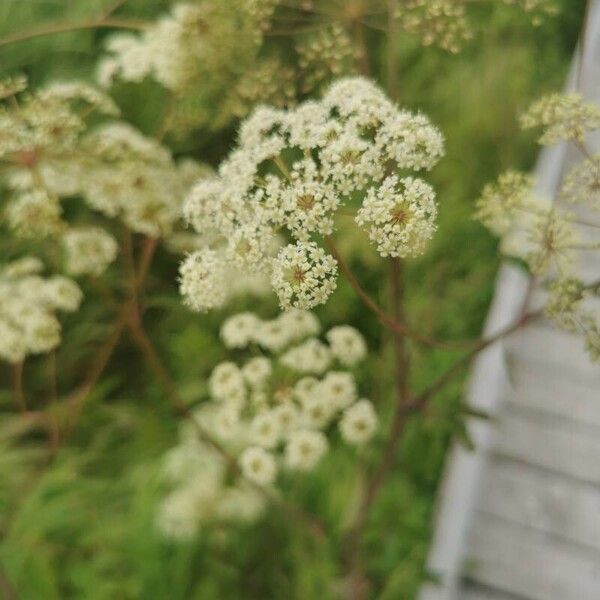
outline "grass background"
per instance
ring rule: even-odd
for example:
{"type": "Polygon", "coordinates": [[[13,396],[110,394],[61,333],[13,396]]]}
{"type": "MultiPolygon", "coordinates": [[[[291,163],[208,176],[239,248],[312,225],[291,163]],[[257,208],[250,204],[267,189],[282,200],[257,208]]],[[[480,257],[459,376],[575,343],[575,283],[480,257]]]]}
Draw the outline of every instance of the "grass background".
{"type": "MultiPolygon", "coordinates": [[[[104,379],[89,399],[81,427],[48,469],[41,440],[34,435],[19,435],[22,424],[13,418],[8,369],[0,368],[0,561],[19,598],[26,600],[184,599],[323,600],[334,598],[340,573],[339,553],[340,531],[350,515],[363,468],[376,456],[381,439],[361,458],[343,448],[329,454],[316,473],[287,490],[291,497],[326,520],[332,534],[319,545],[296,523],[271,510],[256,526],[230,529],[209,528],[193,543],[182,545],[167,542],[154,532],[153,519],[162,490],[157,465],[163,452],[175,443],[178,423],[162,395],[127,342],[122,344],[104,379]]],[[[495,241],[472,219],[473,203],[483,185],[507,167],[530,169],[537,153],[531,137],[519,132],[516,117],[535,96],[561,87],[575,47],[585,0],[559,0],[560,13],[535,29],[515,9],[482,7],[474,16],[477,34],[458,57],[420,46],[404,35],[399,42],[400,103],[428,114],[447,136],[447,155],[431,174],[440,200],[439,231],[428,254],[407,267],[407,306],[411,322],[423,332],[447,338],[468,338],[478,335],[492,294],[497,261],[495,241]]],[[[438,397],[433,415],[411,420],[394,471],[372,513],[365,546],[373,597],[382,600],[412,600],[424,575],[424,564],[430,540],[435,496],[450,438],[463,430],[460,380],[438,397]]],[[[147,289],[148,317],[152,334],[185,398],[194,398],[203,392],[208,371],[225,354],[218,341],[218,327],[225,313],[192,317],[179,303],[175,286],[176,260],[162,251],[147,289]]],[[[34,86],[54,78],[90,78],[106,31],[87,31],[40,38],[0,48],[0,76],[25,71],[34,86]]],[[[385,423],[392,383],[389,341],[346,285],[341,284],[333,299],[317,312],[325,324],[349,322],[366,333],[372,354],[360,375],[362,390],[378,404],[385,423]]],[[[65,322],[65,342],[57,353],[60,394],[78,383],[82,369],[97,340],[107,331],[110,315],[91,292],[81,312],[65,322]]],[[[0,5],[0,38],[47,21],[88,18],[109,3],[99,0],[1,0],[0,5]]],[[[385,272],[364,239],[345,234],[339,244],[352,251],[353,266],[366,287],[386,302],[385,272]]],[[[148,132],[162,112],[161,95],[156,89],[125,87],[116,91],[128,118],[148,132]]],[[[451,353],[414,347],[412,383],[417,390],[425,386],[455,358],[451,353]]],[[[228,149],[235,127],[218,133],[197,132],[186,146],[190,154],[216,164],[228,149]]],[[[26,386],[33,403],[44,403],[46,359],[35,359],[27,368],[26,386]]],[[[126,17],[149,18],[163,10],[167,2],[130,0],[121,11],[126,17]]],[[[375,70],[381,62],[381,39],[373,33],[368,40],[375,70]]],[[[3,236],[0,247],[4,259],[24,250],[3,236]]],[[[275,315],[276,305],[266,301],[259,309],[264,316],[275,315]]],[[[252,306],[242,300],[227,312],[252,306]]]]}

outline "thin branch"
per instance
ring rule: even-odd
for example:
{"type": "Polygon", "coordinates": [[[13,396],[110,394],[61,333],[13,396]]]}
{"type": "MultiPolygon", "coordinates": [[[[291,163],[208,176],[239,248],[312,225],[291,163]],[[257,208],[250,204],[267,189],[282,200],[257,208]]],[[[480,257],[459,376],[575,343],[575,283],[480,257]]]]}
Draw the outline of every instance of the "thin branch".
{"type": "Polygon", "coordinates": [[[324,239],[331,253],[337,261],[340,269],[362,302],[390,329],[397,334],[403,335],[415,341],[424,345],[443,349],[456,351],[471,348],[478,343],[474,340],[464,341],[447,341],[437,340],[420,334],[410,329],[405,325],[401,324],[383,310],[377,303],[364,289],[338,250],[332,238],[328,237],[324,239]]]}
{"type": "Polygon", "coordinates": [[[394,463],[396,452],[407,422],[410,415],[423,411],[434,396],[440,391],[467,366],[468,366],[474,357],[487,348],[525,326],[540,315],[540,310],[527,313],[514,322],[490,337],[484,338],[469,352],[456,362],[426,389],[413,399],[403,405],[396,411],[381,460],[367,484],[355,524],[349,535],[359,537],[366,523],[370,509],[378,494],[394,463]]]}
{"type": "Polygon", "coordinates": [[[82,384],[66,399],[66,404],[69,408],[68,415],[67,429],[71,432],[76,426],[79,420],[85,401],[103,373],[109,362],[120,340],[127,323],[131,306],[130,302],[126,302],[121,309],[113,325],[111,333],[106,339],[95,355],[90,368],[82,384]]]}
{"type": "Polygon", "coordinates": [[[461,372],[463,368],[469,365],[473,358],[492,345],[525,326],[542,314],[541,310],[527,312],[513,323],[491,336],[481,339],[479,343],[470,351],[458,360],[436,380],[413,400],[408,407],[411,412],[420,411],[432,397],[433,397],[461,372]]]}
{"type": "Polygon", "coordinates": [[[72,431],[80,417],[84,402],[104,371],[113,354],[130,319],[133,311],[137,311],[137,296],[145,280],[153,257],[155,252],[158,240],[153,238],[147,238],[145,242],[137,273],[133,272],[131,276],[132,284],[130,297],[122,306],[114,322],[111,334],[107,338],[96,354],[89,371],[82,385],[68,398],[67,403],[69,407],[69,430],[72,431]]]}
{"type": "Polygon", "coordinates": [[[27,31],[14,34],[0,39],[0,47],[29,40],[40,37],[61,33],[100,28],[110,28],[143,31],[147,28],[147,23],[136,20],[109,18],[111,19],[103,19],[89,20],[73,23],[57,23],[47,24],[27,31]]]}

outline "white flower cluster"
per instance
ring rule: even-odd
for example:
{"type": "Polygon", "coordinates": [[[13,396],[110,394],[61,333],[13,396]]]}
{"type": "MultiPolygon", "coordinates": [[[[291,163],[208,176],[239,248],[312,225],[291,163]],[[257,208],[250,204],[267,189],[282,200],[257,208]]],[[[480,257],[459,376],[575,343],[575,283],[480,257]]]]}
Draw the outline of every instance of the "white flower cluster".
{"type": "Polygon", "coordinates": [[[84,275],[82,274],[101,275],[105,270],[116,258],[118,249],[115,239],[103,229],[96,227],[79,227],[68,229],[63,236],[62,240],[65,256],[65,267],[68,273],[74,276],[84,275]]]}
{"type": "Polygon", "coordinates": [[[546,145],[552,145],[563,140],[583,141],[587,132],[600,128],[600,107],[590,102],[585,102],[579,94],[556,94],[546,95],[536,102],[522,115],[521,122],[523,128],[543,128],[543,132],[539,139],[539,143],[546,145]]]}
{"type": "Polygon", "coordinates": [[[368,229],[369,237],[377,246],[378,252],[383,256],[403,257],[419,255],[423,253],[426,244],[436,229],[437,208],[434,189],[423,180],[410,177],[400,179],[396,176],[387,177],[378,189],[370,188],[356,218],[358,224],[368,229]]]}
{"type": "Polygon", "coordinates": [[[103,122],[92,128],[88,125],[93,112],[101,116],[115,116],[119,112],[110,98],[94,88],[80,82],[66,82],[51,85],[36,92],[0,106],[0,161],[5,168],[7,186],[11,191],[11,198],[5,209],[7,223],[19,235],[29,237],[53,237],[61,240],[65,250],[68,271],[75,275],[87,273],[98,274],[116,257],[116,243],[109,233],[95,228],[72,227],[64,218],[62,204],[64,198],[80,196],[91,209],[113,218],[119,218],[132,230],[152,237],[169,236],[181,216],[182,201],[193,181],[206,174],[206,168],[188,159],[176,164],[169,151],[154,140],[144,136],[128,124],[120,122],[103,122]]]}
{"type": "Polygon", "coordinates": [[[295,307],[308,309],[324,302],[335,288],[336,264],[317,244],[316,238],[333,234],[335,213],[343,206],[350,211],[357,203],[362,204],[355,221],[367,231],[382,255],[406,257],[421,254],[435,229],[436,206],[432,187],[415,177],[398,178],[397,171],[416,171],[432,168],[443,154],[443,137],[427,118],[400,109],[374,84],[363,77],[340,79],[330,87],[320,101],[308,101],[289,111],[260,106],[241,126],[238,145],[220,167],[216,176],[202,180],[191,191],[184,204],[185,216],[198,232],[216,231],[228,242],[224,258],[252,272],[269,272],[273,287],[283,308],[295,307]],[[277,235],[286,231],[292,241],[274,256],[277,235]]]}
{"type": "Polygon", "coordinates": [[[311,312],[292,310],[266,322],[252,313],[241,313],[224,321],[221,331],[222,340],[228,348],[263,350],[239,365],[233,362],[223,362],[215,366],[209,380],[210,400],[202,404],[193,414],[197,422],[205,431],[209,431],[237,462],[240,477],[228,473],[226,463],[212,447],[198,440],[191,425],[184,429],[180,444],[167,455],[166,469],[175,485],[159,511],[158,525],[168,536],[180,538],[193,536],[202,522],[209,520],[251,520],[258,516],[264,504],[264,498],[254,485],[274,487],[280,470],[305,472],[314,469],[328,449],[336,428],[343,440],[354,446],[365,444],[377,430],[378,418],[370,401],[359,398],[357,385],[351,372],[339,367],[353,367],[366,356],[366,343],[358,331],[348,326],[335,327],[326,334],[329,345],[319,340],[320,322],[311,312]]]}
{"type": "Polygon", "coordinates": [[[586,286],[578,269],[583,255],[600,251],[600,242],[596,233],[600,224],[593,220],[593,211],[585,211],[575,216],[565,202],[597,210],[600,206],[600,181],[599,158],[592,155],[586,146],[586,135],[600,128],[600,108],[593,104],[584,102],[580,96],[553,94],[534,103],[521,119],[523,128],[542,127],[542,134],[538,141],[544,145],[566,140],[573,141],[586,157],[580,162],[576,163],[566,173],[559,193],[553,202],[545,202],[533,195],[531,177],[512,171],[502,174],[494,184],[487,185],[477,203],[477,218],[495,234],[502,238],[501,248],[507,254],[524,260],[533,274],[550,287],[545,313],[561,327],[584,336],[587,349],[594,360],[600,359],[599,344],[600,319],[594,311],[585,306],[583,300],[594,292],[597,296],[600,289],[586,286]]]}
{"type": "Polygon", "coordinates": [[[570,203],[575,203],[583,205],[587,205],[594,210],[600,210],[600,153],[575,165],[565,176],[560,193],[562,199],[570,203]]]}
{"type": "Polygon", "coordinates": [[[61,276],[54,276],[47,278],[40,276],[43,266],[37,258],[27,257],[3,266],[0,270],[0,358],[11,363],[22,361],[27,355],[45,353],[56,347],[60,342],[61,327],[55,313],[59,311],[72,312],[78,309],[82,299],[82,293],[76,283],[69,279],[61,276]]]}
{"type": "MultiPolygon", "coordinates": [[[[275,4],[275,0],[227,0],[205,0],[199,3],[189,2],[175,3],[169,13],[165,14],[139,34],[121,33],[111,36],[106,44],[107,54],[98,66],[97,79],[106,88],[118,80],[138,82],[150,77],[169,90],[177,100],[178,108],[171,116],[171,128],[180,131],[184,126],[213,125],[212,121],[218,121],[220,125],[233,117],[235,100],[240,101],[240,91],[248,93],[247,89],[238,90],[239,75],[250,75],[257,62],[257,54],[263,39],[262,35],[275,4]],[[218,114],[221,109],[228,115],[218,114]]],[[[273,90],[273,80],[267,82],[269,89],[273,90]]],[[[259,95],[261,90],[253,88],[259,95]]]]}

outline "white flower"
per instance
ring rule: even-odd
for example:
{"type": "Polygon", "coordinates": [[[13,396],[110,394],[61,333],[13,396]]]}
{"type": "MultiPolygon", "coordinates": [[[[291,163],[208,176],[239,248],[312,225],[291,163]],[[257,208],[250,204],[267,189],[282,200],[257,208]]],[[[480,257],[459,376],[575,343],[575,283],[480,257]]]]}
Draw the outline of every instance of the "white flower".
{"type": "Polygon", "coordinates": [[[305,426],[312,429],[321,429],[327,426],[335,416],[336,408],[330,397],[319,394],[317,387],[316,393],[305,398],[302,403],[302,421],[305,426]]]}
{"type": "Polygon", "coordinates": [[[244,477],[260,485],[267,485],[273,482],[277,473],[277,465],[274,456],[261,447],[253,446],[244,450],[239,459],[239,463],[244,477]]]}
{"type": "Polygon", "coordinates": [[[309,398],[313,395],[320,381],[316,378],[311,376],[305,376],[298,380],[295,385],[293,390],[294,396],[299,403],[302,404],[309,398]]]}
{"type": "Polygon", "coordinates": [[[385,176],[393,169],[428,170],[439,160],[444,151],[442,135],[426,117],[401,110],[373,83],[364,78],[350,77],[333,83],[320,101],[311,100],[287,111],[261,105],[241,124],[238,144],[219,168],[216,176],[198,183],[184,204],[186,219],[201,233],[214,229],[227,243],[227,260],[248,271],[267,274],[283,309],[309,309],[325,302],[336,288],[337,262],[313,240],[315,235],[328,236],[333,233],[336,213],[347,203],[363,202],[355,221],[366,229],[382,255],[406,257],[420,255],[435,230],[436,207],[433,190],[423,181],[409,177],[400,180],[394,175],[385,176]],[[277,241],[282,231],[291,237],[290,243],[276,254],[277,241]]]}
{"type": "Polygon", "coordinates": [[[426,246],[436,229],[437,208],[433,188],[422,180],[411,177],[399,179],[395,175],[386,178],[379,188],[370,188],[356,217],[357,224],[366,229],[370,238],[377,246],[378,252],[384,257],[388,256],[405,258],[422,254],[426,246]]]}
{"type": "Polygon", "coordinates": [[[80,306],[83,296],[82,292],[78,285],[70,279],[60,276],[54,276],[44,282],[43,295],[48,305],[53,309],[68,312],[76,311],[80,306]]]}
{"type": "Polygon", "coordinates": [[[62,240],[65,256],[66,270],[73,275],[81,275],[88,274],[97,276],[103,273],[106,269],[116,258],[118,249],[115,239],[107,232],[100,228],[94,227],[87,227],[66,230],[62,240]]]}
{"type": "Polygon", "coordinates": [[[600,108],[595,104],[584,101],[580,94],[555,94],[547,95],[533,103],[522,117],[521,122],[523,128],[543,127],[544,132],[539,139],[540,144],[551,145],[562,140],[575,140],[582,141],[588,132],[600,128],[600,108]]]}
{"type": "Polygon", "coordinates": [[[280,351],[291,342],[289,327],[281,317],[270,321],[262,322],[259,326],[256,333],[256,340],[259,345],[271,351],[276,353],[280,351]]]}
{"type": "Polygon", "coordinates": [[[45,237],[58,234],[63,226],[61,218],[62,211],[59,203],[55,198],[51,198],[44,190],[24,191],[10,202],[6,210],[7,219],[10,227],[23,237],[45,237]]]}
{"type": "Polygon", "coordinates": [[[260,324],[258,317],[252,313],[241,313],[228,318],[223,324],[220,332],[223,342],[227,348],[244,348],[255,339],[257,330],[260,324]]]}
{"type": "Polygon", "coordinates": [[[346,366],[353,366],[365,358],[367,353],[367,347],[364,339],[358,330],[350,326],[343,325],[334,327],[328,331],[326,337],[332,353],[339,362],[346,366]]]}
{"type": "Polygon", "coordinates": [[[157,527],[165,536],[171,538],[181,541],[190,540],[194,538],[198,531],[198,525],[199,509],[197,499],[193,491],[187,488],[181,488],[168,495],[163,501],[157,516],[157,527]]]}
{"type": "Polygon", "coordinates": [[[235,363],[231,362],[224,362],[217,365],[212,371],[209,382],[210,393],[215,399],[226,400],[239,403],[243,402],[246,396],[246,387],[242,373],[235,363]]]}
{"type": "Polygon", "coordinates": [[[23,324],[25,343],[30,352],[34,354],[46,353],[58,346],[60,342],[60,324],[55,316],[41,310],[32,310],[23,324]]]}
{"type": "Polygon", "coordinates": [[[21,361],[25,358],[27,350],[24,338],[21,331],[6,321],[0,318],[0,357],[11,363],[16,363],[21,361]]]}
{"type": "Polygon", "coordinates": [[[497,182],[485,186],[481,195],[476,204],[477,211],[476,216],[484,225],[497,235],[503,235],[509,232],[516,220],[524,216],[524,212],[535,211],[535,201],[532,196],[532,190],[533,182],[530,176],[514,171],[507,171],[499,176],[497,182]]]}
{"type": "Polygon", "coordinates": [[[162,471],[171,483],[185,483],[201,474],[201,478],[207,486],[218,487],[224,474],[224,467],[223,463],[215,460],[213,455],[203,451],[203,447],[197,441],[195,437],[170,449],[163,459],[162,471]]]}
{"type": "Polygon", "coordinates": [[[304,429],[292,433],[289,438],[285,451],[285,459],[287,466],[291,469],[296,470],[307,471],[313,469],[327,450],[328,446],[327,439],[323,433],[304,429]]]}
{"type": "Polygon", "coordinates": [[[243,375],[247,382],[254,388],[261,387],[271,375],[272,371],[271,361],[265,357],[254,357],[247,362],[242,368],[243,375]]]}
{"type": "Polygon", "coordinates": [[[281,432],[281,427],[280,422],[277,417],[273,412],[264,412],[257,415],[252,421],[251,426],[254,442],[258,445],[265,448],[272,448],[276,446],[280,438],[281,432]]]}
{"type": "Polygon", "coordinates": [[[314,336],[319,334],[321,327],[318,318],[311,312],[296,309],[292,309],[281,314],[278,319],[289,332],[290,340],[293,341],[309,336],[314,336]]]}
{"type": "Polygon", "coordinates": [[[340,422],[339,426],[341,434],[345,441],[351,444],[363,444],[371,438],[377,428],[378,420],[372,404],[369,400],[364,399],[357,402],[345,411],[340,422]]]}
{"type": "Polygon", "coordinates": [[[208,249],[202,249],[187,256],[183,263],[181,263],[179,271],[180,277],[180,291],[184,298],[184,303],[193,310],[201,312],[222,307],[227,297],[226,292],[225,267],[223,262],[215,251],[208,249]]]}
{"type": "Polygon", "coordinates": [[[25,276],[38,274],[43,271],[44,267],[42,262],[39,258],[32,256],[27,256],[14,261],[4,266],[0,272],[0,276],[11,279],[23,277],[25,276]]]}
{"type": "Polygon", "coordinates": [[[319,384],[316,393],[320,397],[325,398],[333,406],[335,410],[341,410],[347,407],[355,401],[357,394],[357,388],[352,374],[347,372],[331,371],[325,377],[319,384]]]}
{"type": "Polygon", "coordinates": [[[407,111],[399,111],[386,123],[385,127],[380,128],[376,139],[377,143],[388,158],[396,162],[399,168],[416,170],[425,169],[430,170],[444,154],[444,139],[439,130],[432,125],[428,118],[422,115],[415,115],[407,111]]]}
{"type": "Polygon", "coordinates": [[[283,309],[294,307],[302,309],[309,309],[325,302],[336,288],[337,266],[336,261],[314,242],[298,242],[293,245],[289,245],[282,249],[273,263],[273,270],[271,281],[279,299],[280,304],[283,309]]]}
{"type": "Polygon", "coordinates": [[[278,200],[282,205],[285,212],[285,223],[295,238],[302,240],[308,240],[311,233],[318,233],[322,235],[330,235],[333,231],[333,215],[340,203],[340,198],[332,184],[320,180],[317,166],[312,159],[306,159],[295,164],[292,173],[292,180],[289,186],[282,191],[278,200]]]}
{"type": "Polygon", "coordinates": [[[281,364],[298,372],[319,374],[324,372],[331,363],[331,352],[327,346],[315,338],[311,338],[303,343],[285,352],[280,359],[281,364]]]}
{"type": "Polygon", "coordinates": [[[300,415],[298,410],[292,402],[285,402],[273,409],[273,413],[278,422],[282,434],[287,434],[295,429],[299,423],[300,415]]]}

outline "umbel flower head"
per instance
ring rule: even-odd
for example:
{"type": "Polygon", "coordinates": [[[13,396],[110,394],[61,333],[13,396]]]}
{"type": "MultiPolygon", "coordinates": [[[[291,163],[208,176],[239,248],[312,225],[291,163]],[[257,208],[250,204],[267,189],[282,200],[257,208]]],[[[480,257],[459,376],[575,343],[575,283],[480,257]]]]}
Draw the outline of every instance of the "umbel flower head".
{"type": "Polygon", "coordinates": [[[531,177],[521,173],[509,171],[499,176],[497,182],[487,185],[477,203],[476,217],[491,231],[502,238],[501,247],[504,253],[523,260],[531,272],[550,289],[544,313],[559,326],[571,332],[581,334],[592,359],[598,360],[598,314],[586,303],[587,297],[600,292],[600,287],[594,282],[584,282],[579,266],[590,256],[597,255],[600,245],[597,234],[600,224],[595,218],[594,212],[600,205],[600,175],[598,158],[589,151],[586,145],[586,135],[600,128],[600,108],[576,95],[551,94],[535,102],[522,117],[523,128],[538,127],[543,130],[538,142],[544,145],[571,140],[582,152],[583,159],[567,170],[560,190],[555,199],[546,201],[533,195],[531,177]]]}
{"type": "Polygon", "coordinates": [[[82,299],[82,293],[76,283],[69,279],[58,275],[47,278],[40,276],[44,266],[38,258],[26,257],[0,267],[0,359],[13,363],[22,361],[27,355],[45,353],[56,347],[60,342],[61,327],[55,312],[72,312],[78,309],[82,299]]]}
{"type": "MultiPolygon", "coordinates": [[[[20,97],[17,102],[0,104],[0,158],[11,195],[5,212],[8,225],[20,236],[60,238],[64,235],[63,245],[74,274],[92,273],[97,274],[113,260],[116,249],[108,234],[77,228],[73,231],[62,210],[62,200],[67,197],[80,197],[90,209],[112,218],[119,218],[133,231],[153,237],[165,237],[170,235],[180,219],[182,200],[194,180],[203,175],[206,169],[190,160],[175,162],[168,150],[156,141],[143,135],[126,123],[106,120],[118,116],[118,108],[108,96],[87,84],[79,82],[63,82],[53,84],[20,97]],[[91,258],[93,247],[99,252],[96,259],[91,258]],[[75,256],[82,249],[83,256],[75,256]]],[[[19,92],[21,88],[8,82],[0,85],[5,95],[19,92]]]]}
{"type": "Polygon", "coordinates": [[[431,169],[443,154],[444,147],[442,135],[426,117],[399,108],[373,83],[361,77],[340,79],[328,88],[320,101],[308,101],[293,109],[281,110],[264,106],[257,108],[241,125],[237,145],[220,167],[216,176],[199,181],[185,200],[184,212],[189,223],[199,232],[214,231],[227,240],[226,261],[236,263],[250,271],[268,273],[282,307],[308,309],[325,302],[336,286],[337,263],[320,245],[321,238],[334,233],[337,211],[351,212],[357,209],[354,222],[366,231],[382,256],[410,257],[422,254],[435,230],[436,206],[434,189],[413,173],[431,169]],[[289,243],[277,252],[277,241],[284,236],[289,243]]]}
{"type": "Polygon", "coordinates": [[[236,350],[236,357],[244,350],[253,350],[254,355],[239,362],[227,361],[215,365],[208,382],[209,398],[195,409],[194,418],[199,426],[212,434],[236,463],[238,472],[233,476],[222,456],[213,447],[199,440],[191,423],[182,428],[180,443],[166,456],[165,471],[171,483],[171,490],[159,510],[157,525],[167,536],[182,539],[194,536],[201,524],[207,522],[256,520],[264,508],[265,497],[256,486],[277,487],[279,473],[306,473],[316,468],[338,435],[351,446],[361,446],[371,439],[378,427],[378,419],[371,401],[359,398],[357,382],[349,368],[364,358],[366,346],[360,332],[348,326],[336,327],[325,334],[329,344],[319,339],[320,323],[312,313],[294,309],[266,322],[251,312],[231,316],[222,326],[221,336],[226,347],[236,350]]]}
{"type": "Polygon", "coordinates": [[[177,109],[169,116],[168,129],[177,133],[201,126],[217,128],[227,124],[233,117],[247,114],[249,107],[261,101],[270,101],[283,104],[295,97],[294,73],[276,58],[258,56],[263,40],[263,35],[276,4],[273,0],[204,0],[200,2],[175,2],[168,13],[162,15],[139,34],[119,33],[109,37],[106,46],[107,53],[98,66],[97,79],[101,86],[107,87],[119,80],[139,83],[148,77],[170,91],[177,104],[177,109]]]}

